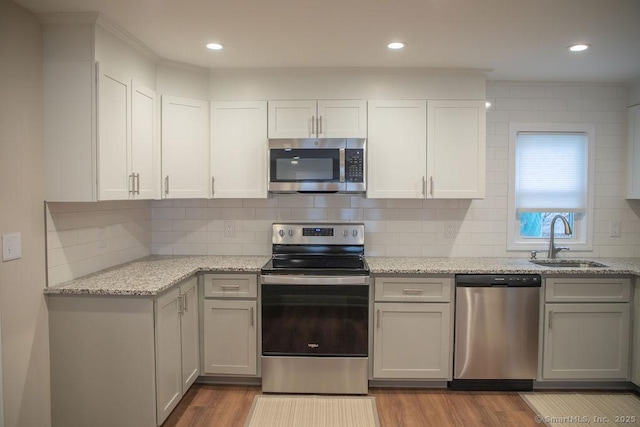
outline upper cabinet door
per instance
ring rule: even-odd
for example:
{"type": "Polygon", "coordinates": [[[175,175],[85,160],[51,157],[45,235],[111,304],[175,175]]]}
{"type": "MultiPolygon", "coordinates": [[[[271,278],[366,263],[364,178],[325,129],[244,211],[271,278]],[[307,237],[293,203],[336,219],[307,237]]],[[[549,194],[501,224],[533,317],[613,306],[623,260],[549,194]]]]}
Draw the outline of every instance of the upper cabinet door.
{"type": "Polygon", "coordinates": [[[306,101],[270,101],[268,104],[268,138],[304,138],[315,137],[317,134],[317,122],[316,101],[306,101]]]}
{"type": "Polygon", "coordinates": [[[367,138],[367,102],[360,100],[328,100],[326,101],[318,101],[317,106],[317,133],[319,137],[328,138],[367,138]]]}
{"type": "Polygon", "coordinates": [[[628,108],[628,147],[627,190],[627,198],[632,199],[640,199],[640,105],[636,105],[628,108]]]}
{"type": "Polygon", "coordinates": [[[212,182],[212,198],[267,198],[267,103],[263,101],[229,101],[229,102],[211,102],[211,160],[212,182]]]}
{"type": "Polygon", "coordinates": [[[472,100],[441,100],[427,102],[427,157],[428,187],[427,198],[455,198],[460,199],[485,198],[486,151],[485,143],[486,127],[486,115],[484,101],[472,100]]]}
{"type": "Polygon", "coordinates": [[[130,178],[133,186],[132,194],[135,199],[153,199],[155,194],[155,184],[157,180],[154,176],[154,162],[157,158],[156,154],[157,148],[154,136],[156,119],[156,93],[152,90],[133,82],[132,91],[131,149],[131,159],[130,178]]]}
{"type": "Polygon", "coordinates": [[[130,118],[130,103],[131,91],[130,80],[107,70],[99,66],[98,105],[98,200],[121,200],[129,198],[130,184],[128,169],[130,156],[129,147],[130,132],[129,128],[130,118]]]}
{"type": "Polygon", "coordinates": [[[369,101],[368,108],[369,125],[368,138],[368,174],[367,197],[372,198],[425,198],[426,162],[426,101],[416,100],[401,100],[399,101],[369,101]]]}
{"type": "Polygon", "coordinates": [[[162,180],[163,198],[206,198],[210,195],[209,162],[209,102],[205,101],[162,95],[162,180]]]}

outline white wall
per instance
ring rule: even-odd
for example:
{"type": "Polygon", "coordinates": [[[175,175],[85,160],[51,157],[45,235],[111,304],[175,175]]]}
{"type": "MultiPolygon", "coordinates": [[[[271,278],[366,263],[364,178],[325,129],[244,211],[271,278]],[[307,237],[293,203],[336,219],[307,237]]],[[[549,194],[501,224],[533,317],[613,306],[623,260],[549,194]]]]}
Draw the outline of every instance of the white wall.
{"type": "MultiPolygon", "coordinates": [[[[270,254],[269,225],[276,221],[308,220],[331,221],[364,221],[366,226],[366,254],[374,256],[487,256],[526,257],[529,252],[506,252],[509,154],[507,129],[509,122],[577,122],[594,123],[596,128],[595,219],[594,250],[576,255],[613,257],[640,256],[640,202],[624,200],[626,146],[625,131],[627,92],[625,85],[522,82],[488,82],[486,88],[487,96],[494,104],[487,114],[487,197],[483,200],[373,200],[357,196],[335,195],[279,195],[263,199],[152,201],[152,254],[270,254]],[[450,240],[444,238],[444,227],[448,221],[460,226],[458,238],[450,240]],[[622,238],[608,238],[609,221],[622,221],[622,238]],[[225,238],[222,232],[225,221],[236,221],[236,237],[225,238]]],[[[227,95],[239,96],[242,86],[248,91],[255,86],[237,84],[227,95]]],[[[212,96],[222,96],[223,88],[215,89],[216,84],[212,76],[212,96]]],[[[296,79],[310,84],[314,81],[308,74],[296,79]]],[[[256,92],[265,96],[264,82],[260,81],[256,92]]]]}
{"type": "Polygon", "coordinates": [[[48,342],[48,318],[43,290],[45,286],[44,182],[43,169],[43,117],[42,29],[34,15],[9,0],[0,0],[0,111],[0,220],[0,233],[21,232],[23,257],[18,260],[0,263],[0,301],[3,387],[5,427],[51,426],[49,347],[48,342]]]}

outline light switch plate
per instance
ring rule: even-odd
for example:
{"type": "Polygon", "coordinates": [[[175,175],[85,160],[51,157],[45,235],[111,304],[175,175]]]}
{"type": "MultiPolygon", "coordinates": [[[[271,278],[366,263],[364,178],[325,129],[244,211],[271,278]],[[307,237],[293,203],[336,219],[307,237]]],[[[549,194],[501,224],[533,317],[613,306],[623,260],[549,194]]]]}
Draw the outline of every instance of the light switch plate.
{"type": "Polygon", "coordinates": [[[21,233],[14,233],[6,234],[2,235],[3,257],[3,261],[8,261],[18,259],[22,257],[21,240],[21,233]]]}

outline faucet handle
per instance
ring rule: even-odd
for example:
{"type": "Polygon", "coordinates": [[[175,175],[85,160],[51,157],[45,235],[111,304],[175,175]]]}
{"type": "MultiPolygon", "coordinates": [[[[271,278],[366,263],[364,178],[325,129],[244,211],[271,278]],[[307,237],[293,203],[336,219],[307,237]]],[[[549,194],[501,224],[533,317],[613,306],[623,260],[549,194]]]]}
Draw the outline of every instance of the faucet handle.
{"type": "Polygon", "coordinates": [[[533,250],[531,251],[530,252],[530,259],[536,259],[536,257],[538,252],[537,250],[533,250]]]}

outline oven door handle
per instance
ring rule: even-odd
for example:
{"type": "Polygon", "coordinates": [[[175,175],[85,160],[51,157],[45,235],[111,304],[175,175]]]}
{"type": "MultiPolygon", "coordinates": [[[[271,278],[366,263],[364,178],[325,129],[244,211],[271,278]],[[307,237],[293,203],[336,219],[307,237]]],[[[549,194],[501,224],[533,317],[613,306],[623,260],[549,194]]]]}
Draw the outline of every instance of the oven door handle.
{"type": "Polygon", "coordinates": [[[261,275],[261,283],[267,285],[275,284],[280,285],[368,285],[368,276],[344,276],[334,277],[318,276],[296,275],[261,275]]]}

